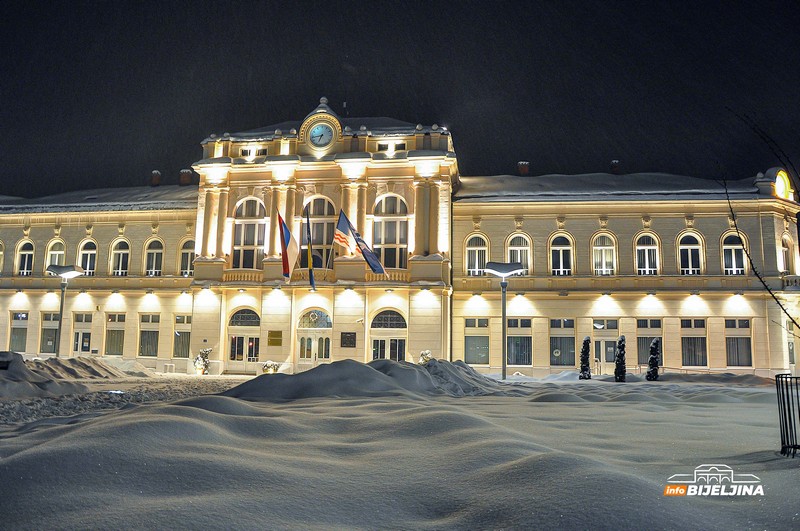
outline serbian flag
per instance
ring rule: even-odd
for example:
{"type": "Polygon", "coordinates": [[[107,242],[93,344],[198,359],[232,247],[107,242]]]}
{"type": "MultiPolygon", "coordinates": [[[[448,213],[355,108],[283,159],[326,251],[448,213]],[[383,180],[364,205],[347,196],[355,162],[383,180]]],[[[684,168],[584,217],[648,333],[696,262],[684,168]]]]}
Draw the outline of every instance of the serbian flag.
{"type": "Polygon", "coordinates": [[[343,210],[340,210],[339,218],[336,227],[333,241],[348,249],[351,254],[361,250],[356,246],[356,241],[350,229],[351,225],[343,210]]]}
{"type": "MultiPolygon", "coordinates": [[[[355,251],[362,255],[373,273],[386,275],[386,272],[378,257],[366,243],[350,222],[344,213],[340,211],[339,223],[337,225],[336,233],[339,234],[339,225],[348,232],[342,230],[344,238],[352,238],[356,246],[355,251]]],[[[336,234],[334,237],[336,241],[336,234]]]]}
{"type": "Polygon", "coordinates": [[[306,229],[307,251],[307,260],[308,264],[309,280],[312,290],[316,290],[316,286],[314,277],[313,264],[312,235],[310,221],[309,217],[310,205],[309,205],[306,211],[306,229]]]}
{"type": "Polygon", "coordinates": [[[290,281],[292,272],[296,264],[299,254],[299,247],[295,239],[289,230],[282,217],[278,213],[280,240],[282,255],[283,277],[284,275],[286,283],[290,281]]]}

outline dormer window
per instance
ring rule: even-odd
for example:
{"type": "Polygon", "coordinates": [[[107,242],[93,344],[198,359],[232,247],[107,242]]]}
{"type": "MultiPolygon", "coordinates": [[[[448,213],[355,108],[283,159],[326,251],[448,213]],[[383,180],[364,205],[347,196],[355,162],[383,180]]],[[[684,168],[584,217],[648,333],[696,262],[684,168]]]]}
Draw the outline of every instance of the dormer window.
{"type": "Polygon", "coordinates": [[[267,156],[268,151],[267,148],[261,148],[256,151],[256,156],[267,156]]]}
{"type": "Polygon", "coordinates": [[[775,181],[775,193],[778,197],[789,200],[793,200],[793,193],[794,191],[791,187],[790,180],[786,171],[784,170],[778,170],[775,181]]]}
{"type": "Polygon", "coordinates": [[[252,150],[250,149],[241,149],[240,152],[240,156],[243,157],[247,157],[251,156],[252,150]]]}
{"type": "Polygon", "coordinates": [[[377,145],[378,152],[386,152],[389,156],[393,156],[396,151],[406,150],[406,144],[403,142],[379,142],[377,145]]]}

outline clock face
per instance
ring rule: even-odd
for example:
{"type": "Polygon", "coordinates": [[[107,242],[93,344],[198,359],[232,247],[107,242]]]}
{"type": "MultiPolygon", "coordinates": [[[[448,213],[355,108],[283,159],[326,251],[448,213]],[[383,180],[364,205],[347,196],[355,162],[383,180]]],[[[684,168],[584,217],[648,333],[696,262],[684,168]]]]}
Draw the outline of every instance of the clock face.
{"type": "Polygon", "coordinates": [[[324,147],[330,144],[333,140],[333,131],[331,127],[326,124],[317,124],[310,129],[309,136],[311,144],[317,147],[324,147]]]}

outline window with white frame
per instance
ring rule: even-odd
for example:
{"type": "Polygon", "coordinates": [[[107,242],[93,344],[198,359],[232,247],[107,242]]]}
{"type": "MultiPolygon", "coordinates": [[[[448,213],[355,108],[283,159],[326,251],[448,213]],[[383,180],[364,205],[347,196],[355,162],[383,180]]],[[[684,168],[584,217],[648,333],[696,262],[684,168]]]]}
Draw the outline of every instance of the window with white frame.
{"type": "Polygon", "coordinates": [[[33,271],[34,249],[32,242],[25,242],[19,247],[17,265],[17,274],[20,276],[31,276],[33,271]]]}
{"type": "Polygon", "coordinates": [[[788,344],[787,344],[789,359],[790,364],[796,364],[795,355],[795,339],[794,324],[792,319],[786,319],[786,329],[788,333],[788,344]]]}
{"type": "Polygon", "coordinates": [[[657,243],[654,237],[650,235],[642,235],[637,239],[636,248],[637,275],[658,275],[658,248],[657,243]]]}
{"type": "Polygon", "coordinates": [[[464,337],[465,341],[464,361],[468,364],[473,365],[489,365],[489,341],[488,318],[467,318],[465,321],[465,333],[464,337]]]}
{"type": "Polygon", "coordinates": [[[195,243],[193,240],[189,240],[182,245],[180,259],[180,275],[186,277],[194,276],[194,267],[193,263],[195,259],[195,243]]]}
{"type": "Polygon", "coordinates": [[[306,204],[303,210],[303,219],[301,225],[301,239],[300,268],[308,268],[308,240],[307,219],[310,225],[313,268],[328,268],[333,250],[333,239],[337,217],[333,203],[326,197],[316,197],[306,204]]]}
{"type": "Polygon", "coordinates": [[[266,214],[265,206],[257,199],[251,198],[243,201],[236,207],[234,214],[234,225],[233,244],[232,267],[236,269],[260,269],[262,264],[265,238],[266,214]]]}
{"type": "Polygon", "coordinates": [[[111,255],[111,272],[112,276],[127,276],[128,272],[130,255],[130,247],[127,241],[121,240],[113,245],[111,255]]]}
{"type": "Polygon", "coordinates": [[[374,209],[373,228],[373,249],[385,268],[398,268],[403,269],[407,268],[408,242],[408,207],[402,198],[390,195],[385,197],[378,202],[374,209]]]}
{"type": "Polygon", "coordinates": [[[604,235],[600,235],[595,238],[593,245],[593,260],[594,274],[598,276],[606,276],[615,274],[615,251],[614,242],[610,236],[604,235]]]}
{"type": "Polygon", "coordinates": [[[725,275],[745,275],[745,256],[743,243],[740,237],[736,235],[727,235],[723,241],[723,271],[725,275]]]}
{"type": "Polygon", "coordinates": [[[466,271],[468,276],[483,276],[488,257],[488,245],[486,239],[479,235],[474,235],[468,239],[466,247],[466,271]]]}
{"type": "Polygon", "coordinates": [[[79,266],[84,269],[84,275],[89,276],[94,276],[96,271],[97,245],[92,241],[86,241],[81,245],[79,252],[79,266]]]}
{"type": "Polygon", "coordinates": [[[553,276],[568,276],[572,275],[572,245],[570,240],[564,236],[557,236],[552,241],[550,246],[551,262],[551,271],[553,276]]]}
{"type": "Polygon", "coordinates": [[[575,320],[562,318],[560,319],[550,319],[550,365],[555,366],[575,366],[575,320]]]}
{"type": "Polygon", "coordinates": [[[527,237],[523,235],[514,235],[509,242],[508,251],[508,262],[513,263],[517,262],[521,264],[524,269],[520,276],[529,274],[530,252],[530,243],[527,237]]]}
{"type": "Polygon", "coordinates": [[[683,366],[707,366],[706,319],[681,319],[681,328],[682,362],[683,366]]]}
{"type": "Polygon", "coordinates": [[[794,270],[793,263],[793,247],[791,239],[788,235],[784,235],[781,241],[781,254],[782,258],[781,271],[787,274],[792,274],[794,270]]]}
{"type": "Polygon", "coordinates": [[[699,275],[701,272],[701,261],[702,247],[698,238],[691,234],[687,234],[680,239],[679,246],[679,267],[681,275],[699,275]]]}
{"type": "Polygon", "coordinates": [[[192,316],[190,315],[175,315],[174,324],[174,333],[173,358],[189,358],[192,316]]]}
{"type": "Polygon", "coordinates": [[[725,332],[727,365],[731,367],[738,366],[752,366],[752,353],[751,334],[750,319],[725,319],[725,332]]]}
{"type": "Polygon", "coordinates": [[[162,276],[163,258],[163,243],[157,240],[153,240],[147,245],[146,254],[146,267],[145,272],[146,276],[162,276]]]}
{"type": "Polygon", "coordinates": [[[47,256],[47,260],[46,267],[52,265],[63,266],[65,263],[65,247],[63,242],[59,241],[53,241],[49,246],[47,256]]]}
{"type": "Polygon", "coordinates": [[[58,338],[57,338],[60,319],[59,318],[59,313],[47,312],[42,312],[41,317],[40,344],[40,352],[52,354],[56,353],[58,338]]]}

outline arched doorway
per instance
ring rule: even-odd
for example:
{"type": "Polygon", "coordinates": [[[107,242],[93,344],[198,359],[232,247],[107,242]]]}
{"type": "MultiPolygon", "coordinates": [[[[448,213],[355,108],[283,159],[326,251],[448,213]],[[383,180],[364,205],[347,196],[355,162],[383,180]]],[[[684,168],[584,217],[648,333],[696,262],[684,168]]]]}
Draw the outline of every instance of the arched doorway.
{"type": "Polygon", "coordinates": [[[300,317],[298,323],[298,336],[297,365],[299,371],[307,370],[321,363],[330,363],[331,345],[331,337],[332,323],[330,318],[323,310],[310,310],[300,317]]]}
{"type": "Polygon", "coordinates": [[[406,321],[402,315],[396,311],[392,310],[385,310],[376,315],[372,321],[370,334],[372,341],[372,359],[390,359],[396,361],[406,361],[406,353],[407,327],[406,321]]]}
{"type": "Polygon", "coordinates": [[[255,364],[259,362],[260,344],[260,318],[256,312],[250,309],[240,309],[231,316],[228,325],[228,364],[230,369],[247,371],[255,369],[249,364],[255,364]]]}

